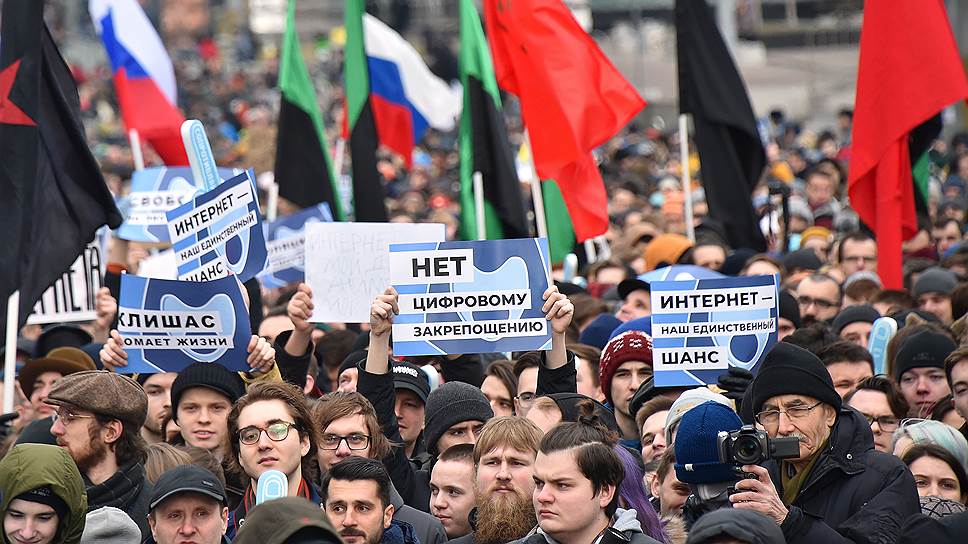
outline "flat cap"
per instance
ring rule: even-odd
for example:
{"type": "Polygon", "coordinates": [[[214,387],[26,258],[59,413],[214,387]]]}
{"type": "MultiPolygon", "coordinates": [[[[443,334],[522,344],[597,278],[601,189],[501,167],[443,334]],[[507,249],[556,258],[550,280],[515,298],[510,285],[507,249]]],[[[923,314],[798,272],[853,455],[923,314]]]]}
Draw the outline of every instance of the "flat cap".
{"type": "Polygon", "coordinates": [[[66,404],[104,416],[117,419],[133,425],[137,430],[145,423],[147,411],[147,396],[139,384],[128,376],[102,370],[77,372],[63,377],[52,388],[45,402],[57,406],[66,404]]]}

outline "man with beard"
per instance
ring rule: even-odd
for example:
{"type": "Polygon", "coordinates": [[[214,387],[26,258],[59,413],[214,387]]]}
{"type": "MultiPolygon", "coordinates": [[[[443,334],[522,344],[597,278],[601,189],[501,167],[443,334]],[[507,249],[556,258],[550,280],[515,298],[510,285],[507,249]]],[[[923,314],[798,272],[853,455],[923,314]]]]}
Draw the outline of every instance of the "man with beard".
{"type": "Polygon", "coordinates": [[[803,326],[808,326],[814,323],[830,321],[837,315],[841,307],[842,295],[840,286],[835,279],[825,274],[814,274],[801,280],[797,288],[797,300],[799,305],[801,322],[803,326]]]}
{"type": "Polygon", "coordinates": [[[89,512],[105,506],[120,508],[140,527],[143,539],[151,535],[147,520],[149,498],[152,490],[151,484],[147,482],[143,463],[146,457],[146,445],[139,432],[146,418],[147,398],[141,387],[133,380],[126,376],[107,371],[83,371],[63,377],[49,392],[46,402],[56,408],[51,432],[59,445],[67,451],[75,462],[85,481],[89,512]]]}
{"type": "Polygon", "coordinates": [[[163,372],[165,373],[143,374],[138,375],[137,380],[146,393],[148,401],[147,416],[145,422],[140,431],[142,437],[149,444],[165,442],[161,425],[171,412],[171,392],[172,384],[179,374],[174,372],[163,372]]]}
{"type": "Polygon", "coordinates": [[[379,461],[355,456],[351,456],[332,466],[323,480],[321,489],[324,500],[324,509],[331,523],[346,544],[419,544],[410,525],[393,519],[394,508],[390,501],[391,482],[388,473],[379,461]]]}
{"type": "Polygon", "coordinates": [[[470,519],[473,532],[451,541],[455,544],[503,544],[523,537],[535,526],[536,520],[531,498],[534,488],[533,473],[534,463],[542,433],[536,425],[527,419],[509,416],[491,419],[485,426],[474,448],[474,461],[476,469],[476,508],[471,512],[470,519]]]}

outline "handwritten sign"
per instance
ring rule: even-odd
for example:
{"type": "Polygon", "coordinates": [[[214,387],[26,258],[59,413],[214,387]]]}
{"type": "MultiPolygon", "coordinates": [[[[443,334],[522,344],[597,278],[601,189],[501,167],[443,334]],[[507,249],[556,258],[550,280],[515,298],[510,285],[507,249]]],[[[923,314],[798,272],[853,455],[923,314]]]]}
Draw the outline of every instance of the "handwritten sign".
{"type": "Polygon", "coordinates": [[[550,284],[550,264],[547,239],[530,239],[429,243],[391,244],[389,257],[391,282],[399,293],[400,315],[395,318],[392,332],[394,354],[405,356],[518,351],[551,349],[551,329],[543,311],[543,294],[550,284]]]}
{"type": "Polygon", "coordinates": [[[429,242],[442,242],[445,238],[445,226],[441,224],[347,223],[314,223],[306,228],[305,253],[305,278],[313,293],[313,322],[368,323],[371,301],[390,285],[389,250],[390,243],[429,242]]]}
{"type": "Polygon", "coordinates": [[[778,276],[731,277],[651,282],[653,351],[653,367],[656,386],[688,386],[715,383],[718,377],[732,365],[755,372],[758,364],[777,340],[777,328],[779,281],[778,276]]]}

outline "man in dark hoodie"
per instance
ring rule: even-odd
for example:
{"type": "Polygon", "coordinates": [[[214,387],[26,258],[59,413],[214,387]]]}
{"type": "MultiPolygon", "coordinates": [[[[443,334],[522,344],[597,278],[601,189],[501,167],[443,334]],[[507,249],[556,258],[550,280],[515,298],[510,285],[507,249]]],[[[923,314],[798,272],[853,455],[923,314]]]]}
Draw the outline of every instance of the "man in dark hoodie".
{"type": "Polygon", "coordinates": [[[419,544],[409,524],[393,519],[394,508],[390,501],[391,482],[388,474],[380,461],[353,456],[334,465],[323,479],[322,490],[324,498],[324,509],[330,521],[346,544],[419,544]]]}
{"type": "Polygon", "coordinates": [[[709,544],[726,542],[741,544],[781,544],[785,541],[782,533],[775,523],[769,518],[762,514],[747,510],[725,508],[708,513],[693,525],[686,542],[688,544],[709,544]]]}
{"type": "Polygon", "coordinates": [[[107,371],[85,371],[64,376],[49,392],[46,402],[56,407],[50,433],[56,438],[57,444],[68,451],[84,478],[89,512],[107,505],[122,509],[141,528],[143,538],[150,534],[147,518],[151,485],[146,479],[144,467],[147,445],[139,433],[147,415],[147,397],[140,385],[129,377],[107,371]]]}
{"type": "Polygon", "coordinates": [[[742,479],[734,485],[738,493],[729,496],[734,508],[754,510],[773,518],[790,544],[892,542],[897,540],[903,520],[921,511],[913,475],[897,458],[875,450],[869,424],[861,414],[849,407],[843,407],[829,374],[817,356],[788,342],[780,342],[770,350],[750,387],[749,400],[757,422],[772,438],[794,436],[800,440],[800,457],[779,462],[770,459],[762,466],[744,465],[742,471],[755,475],[755,479],[742,479]]]}

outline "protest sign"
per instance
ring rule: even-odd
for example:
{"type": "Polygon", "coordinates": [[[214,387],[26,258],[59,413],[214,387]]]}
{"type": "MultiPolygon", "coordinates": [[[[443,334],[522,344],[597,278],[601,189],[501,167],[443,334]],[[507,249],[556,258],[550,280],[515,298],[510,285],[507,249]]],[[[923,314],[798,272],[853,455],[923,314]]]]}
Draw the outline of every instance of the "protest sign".
{"type": "Polygon", "coordinates": [[[388,254],[390,243],[429,242],[442,242],[445,238],[444,224],[356,223],[312,223],[305,230],[305,280],[312,290],[314,307],[312,321],[360,323],[369,322],[370,302],[390,285],[388,254]]]}
{"type": "Polygon", "coordinates": [[[658,281],[651,283],[653,354],[653,367],[656,386],[691,386],[715,383],[718,377],[732,365],[755,372],[759,363],[776,341],[777,331],[778,276],[758,276],[712,278],[674,281],[658,281]]]}
{"type": "Polygon", "coordinates": [[[550,284],[550,263],[547,238],[484,241],[390,244],[390,281],[399,293],[400,314],[394,320],[392,334],[394,355],[404,356],[523,351],[551,348],[551,329],[543,311],[543,294],[550,284]]]}
{"type": "Polygon", "coordinates": [[[124,373],[178,372],[194,362],[201,362],[222,364],[231,370],[249,370],[246,362],[248,345],[251,335],[248,311],[243,298],[241,285],[235,277],[227,277],[207,282],[192,282],[152,279],[126,274],[121,277],[121,288],[118,319],[118,332],[122,335],[124,348],[128,355],[128,365],[118,370],[124,373]]]}
{"type": "Polygon", "coordinates": [[[169,235],[172,243],[178,269],[178,279],[194,281],[209,281],[233,274],[243,282],[259,274],[265,267],[267,255],[260,211],[250,175],[246,172],[226,181],[209,191],[167,213],[169,235]]]}
{"type": "Polygon", "coordinates": [[[333,218],[328,203],[321,203],[268,224],[266,230],[268,265],[259,278],[265,288],[280,288],[290,284],[303,281],[305,272],[305,227],[314,223],[332,222],[333,218]]]}
{"type": "MultiPolygon", "coordinates": [[[[134,172],[131,182],[131,191],[122,207],[126,210],[124,224],[115,232],[119,238],[131,241],[146,242],[169,242],[166,213],[171,210],[189,201],[197,194],[206,190],[194,181],[190,167],[152,167],[134,172]]],[[[219,168],[218,173],[222,179],[229,179],[243,172],[237,169],[219,168]]]]}
{"type": "Polygon", "coordinates": [[[176,258],[174,252],[170,249],[165,249],[149,256],[141,260],[138,265],[137,275],[148,278],[176,280],[178,276],[176,258]]]}
{"type": "Polygon", "coordinates": [[[103,249],[99,239],[95,238],[80,254],[70,268],[61,275],[43,294],[34,306],[33,312],[27,319],[27,324],[41,324],[67,322],[88,321],[96,319],[96,306],[95,302],[97,291],[102,287],[105,265],[103,249]]]}

